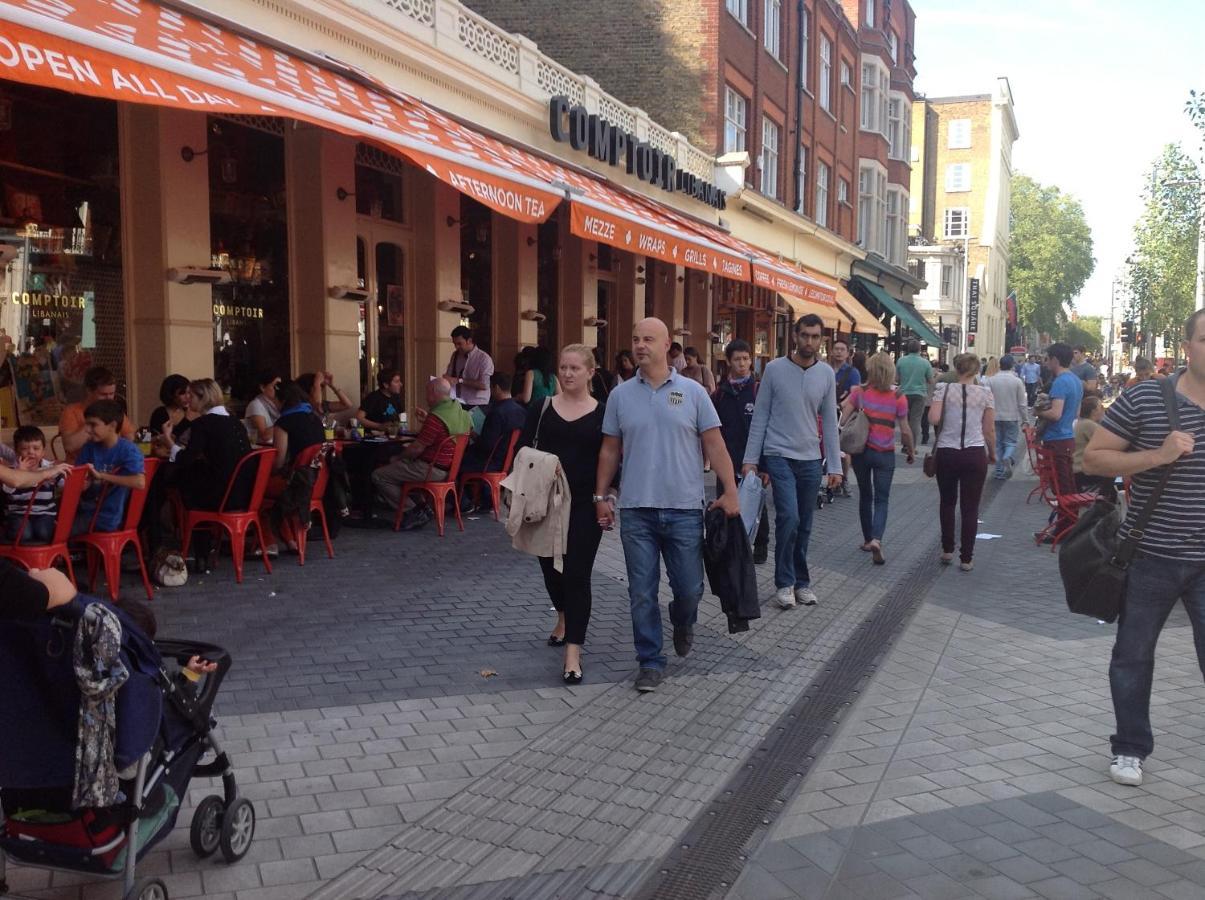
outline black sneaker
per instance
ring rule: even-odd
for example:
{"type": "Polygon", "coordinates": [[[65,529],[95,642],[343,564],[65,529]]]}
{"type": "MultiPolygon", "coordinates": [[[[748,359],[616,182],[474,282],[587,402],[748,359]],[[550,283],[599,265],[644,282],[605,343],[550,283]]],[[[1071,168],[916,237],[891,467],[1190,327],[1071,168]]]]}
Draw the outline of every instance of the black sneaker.
{"type": "Polygon", "coordinates": [[[641,667],[635,681],[635,688],[638,692],[645,693],[655,691],[662,681],[662,672],[657,669],[641,667]]]}
{"type": "Polygon", "coordinates": [[[689,626],[682,627],[674,626],[673,631],[673,642],[676,654],[680,657],[686,657],[689,653],[692,647],[694,634],[693,627],[689,626]]]}
{"type": "Polygon", "coordinates": [[[416,530],[422,528],[434,518],[434,513],[428,505],[410,510],[404,516],[399,530],[405,531],[416,530]]]}

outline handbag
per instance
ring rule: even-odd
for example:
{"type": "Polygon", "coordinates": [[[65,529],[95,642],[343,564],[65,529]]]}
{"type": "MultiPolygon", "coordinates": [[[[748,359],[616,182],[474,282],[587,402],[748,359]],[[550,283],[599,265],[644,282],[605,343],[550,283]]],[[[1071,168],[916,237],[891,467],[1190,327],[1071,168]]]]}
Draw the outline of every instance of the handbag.
{"type": "MultiPolygon", "coordinates": [[[[1118,532],[1124,520],[1120,504],[1116,499],[1101,498],[1080,514],[1075,524],[1059,544],[1058,564],[1069,611],[1111,623],[1119,617],[1126,593],[1127,571],[1137,551],[1138,545],[1164,491],[1174,467],[1173,463],[1166,466],[1158,483],[1145,506],[1140,510],[1125,540],[1119,540],[1118,532]]],[[[1179,423],[1174,379],[1168,378],[1160,383],[1172,432],[1178,429],[1179,423]]]]}
{"type": "MultiPolygon", "coordinates": [[[[923,474],[928,478],[936,477],[936,449],[940,434],[944,424],[947,407],[948,384],[942,398],[942,411],[933,433],[933,451],[926,453],[922,464],[923,474]]],[[[913,436],[914,442],[917,437],[913,436]]]]}
{"type": "Polygon", "coordinates": [[[863,453],[869,437],[870,420],[864,408],[857,407],[841,425],[840,430],[840,448],[842,452],[852,455],[863,453]]]}

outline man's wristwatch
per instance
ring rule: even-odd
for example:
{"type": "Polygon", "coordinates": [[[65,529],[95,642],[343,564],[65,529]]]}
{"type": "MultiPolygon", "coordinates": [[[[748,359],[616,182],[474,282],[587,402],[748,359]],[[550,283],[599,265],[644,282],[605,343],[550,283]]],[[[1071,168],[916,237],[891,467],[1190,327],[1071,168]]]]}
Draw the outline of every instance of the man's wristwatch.
{"type": "Polygon", "coordinates": [[[592,501],[597,504],[598,503],[607,502],[610,498],[605,495],[592,494],[592,501]]]}

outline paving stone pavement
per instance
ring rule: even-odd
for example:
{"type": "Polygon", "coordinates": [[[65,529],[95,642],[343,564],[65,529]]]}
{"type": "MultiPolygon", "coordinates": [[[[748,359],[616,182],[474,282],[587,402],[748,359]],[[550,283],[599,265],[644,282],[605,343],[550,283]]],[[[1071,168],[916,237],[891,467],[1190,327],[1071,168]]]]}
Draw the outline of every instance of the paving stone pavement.
{"type": "Polygon", "coordinates": [[[1114,725],[1106,672],[1115,628],[1067,613],[1059,587],[1056,557],[1028,538],[1041,522],[1042,510],[1024,503],[1030,484],[1018,479],[1007,484],[983,515],[982,531],[1003,536],[977,546],[975,572],[945,571],[779,819],[747,846],[750,859],[728,900],[883,898],[1205,898],[1205,693],[1187,618],[1181,608],[1172,615],[1160,644],[1151,706],[1157,749],[1146,765],[1146,784],[1137,788],[1114,785],[1108,778],[1108,737],[1114,725]]]}
{"type": "MultiPolygon", "coordinates": [[[[304,897],[325,884],[319,896],[343,898],[515,888],[513,896],[622,896],[629,893],[705,806],[873,605],[930,550],[935,534],[934,493],[915,468],[899,470],[892,515],[917,525],[888,546],[890,565],[876,568],[857,548],[856,500],[840,500],[817,514],[811,557],[820,606],[783,612],[768,603],[748,634],[729,635],[716,598],[704,596],[694,651],[687,660],[672,659],[663,689],[641,698],[630,689],[634,671],[622,554],[616,534],[605,537],[596,569],[594,614],[584,658],[586,684],[570,689],[559,684],[560,652],[543,644],[553,622],[536,562],[511,550],[500,527],[485,517],[466,523],[465,534],[344,532],[332,562],[317,547],[304,569],[282,556],[270,577],[249,562],[245,585],[235,586],[228,567],[156,598],[161,633],[212,641],[230,649],[236,662],[216,706],[220,738],[233,760],[241,788],[258,805],[258,830],[250,856],[235,866],[192,857],[186,832],[193,806],[212,786],[195,783],[173,835],[149,853],[139,872],[163,876],[173,896],[251,900],[304,897]]],[[[116,887],[81,877],[12,867],[9,882],[20,897],[115,898],[116,887]]],[[[762,597],[772,594],[772,566],[762,566],[762,597]]]]}

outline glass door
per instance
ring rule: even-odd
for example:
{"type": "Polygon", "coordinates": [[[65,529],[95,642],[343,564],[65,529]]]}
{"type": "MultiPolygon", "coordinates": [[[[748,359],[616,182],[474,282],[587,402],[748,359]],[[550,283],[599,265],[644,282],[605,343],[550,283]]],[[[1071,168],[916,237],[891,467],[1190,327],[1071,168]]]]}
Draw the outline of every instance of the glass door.
{"type": "Polygon", "coordinates": [[[407,366],[410,360],[412,289],[409,267],[411,245],[408,231],[380,222],[361,218],[357,241],[357,257],[360,279],[370,298],[361,308],[361,397],[375,389],[377,374],[384,369],[395,369],[402,375],[404,395],[409,406],[415,402],[407,366]]]}

